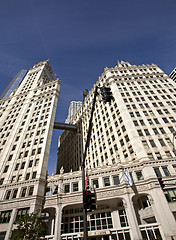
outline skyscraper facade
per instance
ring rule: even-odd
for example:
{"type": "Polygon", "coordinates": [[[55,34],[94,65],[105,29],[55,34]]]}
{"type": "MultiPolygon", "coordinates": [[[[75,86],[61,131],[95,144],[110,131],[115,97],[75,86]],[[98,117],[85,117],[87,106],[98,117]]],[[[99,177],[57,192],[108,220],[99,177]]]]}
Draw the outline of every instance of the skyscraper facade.
{"type": "MultiPolygon", "coordinates": [[[[91,140],[88,148],[86,162],[86,167],[89,178],[89,188],[96,188],[97,198],[97,209],[88,216],[89,227],[89,239],[176,239],[176,161],[174,145],[176,126],[176,104],[175,97],[176,83],[169,77],[155,64],[138,66],[125,62],[121,61],[113,68],[105,68],[103,73],[85,100],[82,108],[80,108],[70,123],[79,124],[82,117],[83,126],[84,146],[86,142],[92,103],[96,86],[100,87],[104,85],[110,87],[113,94],[114,100],[109,103],[105,103],[101,98],[101,92],[99,91],[93,116],[91,140]],[[126,175],[130,176],[130,180],[126,175]]],[[[58,150],[58,175],[54,176],[48,180],[58,186],[58,197],[62,192],[62,200],[60,197],[60,212],[62,208],[62,217],[60,217],[61,229],[61,239],[81,239],[83,228],[83,221],[81,213],[81,172],[79,168],[81,161],[81,151],[79,151],[79,141],[80,137],[79,132],[76,136],[66,130],[61,137],[62,140],[58,150]]]]}
{"type": "Polygon", "coordinates": [[[1,239],[9,239],[12,230],[14,226],[14,221],[22,216],[26,214],[42,208],[44,197],[46,178],[47,165],[55,114],[61,83],[59,79],[55,80],[54,81],[52,69],[48,61],[43,61],[35,65],[29,70],[21,83],[8,97],[1,100],[0,103],[0,160],[1,167],[0,174],[0,233],[1,239]]]}
{"type": "Polygon", "coordinates": [[[2,105],[1,114],[2,120],[1,133],[2,141],[1,150],[3,154],[1,159],[0,216],[0,235],[2,239],[8,240],[14,225],[14,221],[24,215],[37,209],[41,209],[46,218],[47,224],[47,234],[41,240],[81,240],[83,236],[82,193],[82,173],[80,169],[82,152],[81,145],[81,119],[83,132],[83,146],[86,142],[93,99],[96,86],[100,87],[104,85],[110,87],[114,98],[110,103],[105,103],[101,98],[100,88],[96,102],[93,117],[91,138],[86,157],[87,187],[91,190],[95,189],[97,198],[96,209],[88,214],[88,232],[89,240],[167,240],[176,239],[176,191],[175,124],[176,115],[175,98],[176,83],[169,77],[155,64],[138,66],[122,61],[113,68],[106,68],[71,121],[78,126],[77,133],[66,131],[62,134],[58,151],[58,157],[57,174],[46,177],[46,167],[57,99],[59,95],[60,81],[49,81],[52,72],[48,62],[43,62],[36,65],[30,70],[16,92],[8,98],[1,101],[2,105]],[[36,87],[29,89],[34,80],[36,87]]]}
{"type": "Polygon", "coordinates": [[[68,112],[68,116],[65,122],[68,123],[70,123],[72,119],[81,106],[82,104],[82,102],[78,101],[72,101],[70,104],[68,112]]]}

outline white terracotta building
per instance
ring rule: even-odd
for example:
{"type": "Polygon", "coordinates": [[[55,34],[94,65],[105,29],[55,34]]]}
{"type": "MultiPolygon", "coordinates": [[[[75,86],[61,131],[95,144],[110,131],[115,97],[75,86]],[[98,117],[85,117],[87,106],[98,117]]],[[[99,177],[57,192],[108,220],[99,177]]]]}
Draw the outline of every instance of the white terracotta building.
{"type": "Polygon", "coordinates": [[[59,96],[61,83],[60,80],[54,80],[53,76],[53,72],[48,61],[44,61],[33,66],[27,73],[20,85],[13,91],[9,97],[1,100],[0,103],[0,163],[1,167],[0,172],[0,239],[9,239],[15,219],[25,214],[42,208],[44,198],[46,179],[47,166],[51,139],[57,102],[59,96]]]}
{"type": "Polygon", "coordinates": [[[48,62],[43,62],[36,65],[29,71],[24,80],[13,96],[3,100],[1,128],[1,154],[0,219],[0,239],[9,239],[14,221],[18,217],[39,208],[45,213],[48,221],[47,235],[41,239],[49,240],[74,239],[81,240],[83,236],[82,197],[82,179],[80,167],[81,162],[80,135],[79,127],[81,116],[83,120],[84,145],[85,144],[95,86],[109,86],[115,99],[110,103],[104,103],[101,99],[101,93],[97,98],[94,114],[91,139],[86,158],[86,167],[89,177],[89,188],[96,188],[97,200],[97,209],[88,215],[89,240],[125,240],[160,239],[167,240],[176,239],[176,163],[174,146],[176,126],[176,116],[175,97],[176,83],[171,79],[155,64],[138,66],[122,61],[113,68],[105,68],[103,73],[85,100],[82,108],[78,110],[71,123],[79,125],[77,134],[66,131],[62,134],[58,157],[57,174],[46,178],[46,171],[55,110],[59,94],[60,80],[45,82],[46,77],[42,77],[42,73],[46,76],[52,76],[48,62]],[[129,184],[124,175],[128,169],[133,180],[133,186],[129,184]],[[34,89],[26,84],[29,74],[32,85],[34,80],[34,89]],[[161,177],[165,185],[162,190],[157,177],[161,177]],[[16,119],[11,130],[8,121],[16,119]],[[13,131],[7,136],[9,130],[13,131]],[[10,113],[11,119],[7,119],[10,113]],[[27,150],[29,155],[25,155],[27,150]]]}

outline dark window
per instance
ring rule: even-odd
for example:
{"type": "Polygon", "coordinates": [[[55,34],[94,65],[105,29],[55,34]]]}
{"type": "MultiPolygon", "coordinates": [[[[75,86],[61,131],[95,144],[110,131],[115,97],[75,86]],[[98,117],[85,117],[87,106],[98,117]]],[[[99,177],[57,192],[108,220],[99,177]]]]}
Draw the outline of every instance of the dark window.
{"type": "Polygon", "coordinates": [[[70,184],[66,184],[68,185],[64,185],[64,192],[66,193],[70,192],[70,184]]]}
{"type": "Polygon", "coordinates": [[[19,189],[14,189],[13,191],[12,198],[16,198],[18,190],[19,189]]]}
{"type": "Polygon", "coordinates": [[[3,173],[6,173],[8,171],[9,165],[6,165],[4,169],[3,173]]]}
{"type": "Polygon", "coordinates": [[[154,170],[156,174],[157,177],[162,177],[161,173],[159,169],[160,168],[154,168],[154,170]]]}
{"type": "Polygon", "coordinates": [[[0,224],[3,223],[9,223],[11,215],[12,210],[10,210],[6,211],[0,212],[0,224]]]}
{"type": "Polygon", "coordinates": [[[109,177],[105,177],[107,178],[104,178],[104,186],[110,186],[110,181],[109,177]]]}
{"type": "Polygon", "coordinates": [[[164,172],[165,176],[170,176],[170,173],[167,167],[162,167],[162,168],[164,172]]]}
{"type": "Polygon", "coordinates": [[[119,185],[120,183],[119,176],[113,176],[113,181],[114,185],[119,185]]]}

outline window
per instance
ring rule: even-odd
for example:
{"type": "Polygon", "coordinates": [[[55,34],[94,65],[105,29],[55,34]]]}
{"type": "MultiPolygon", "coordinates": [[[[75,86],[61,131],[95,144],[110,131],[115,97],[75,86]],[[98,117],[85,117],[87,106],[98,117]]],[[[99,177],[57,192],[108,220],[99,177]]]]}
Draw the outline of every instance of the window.
{"type": "Polygon", "coordinates": [[[170,122],[166,119],[168,118],[162,118],[165,123],[169,123],[170,122]]]}
{"type": "Polygon", "coordinates": [[[147,130],[149,129],[144,129],[144,131],[147,136],[150,135],[149,131],[147,130]]]}
{"type": "Polygon", "coordinates": [[[30,177],[30,173],[27,173],[26,176],[25,180],[28,180],[30,177]]]}
{"type": "Polygon", "coordinates": [[[41,153],[41,149],[43,148],[38,148],[37,154],[40,154],[41,153]]]}
{"type": "Polygon", "coordinates": [[[105,177],[107,178],[104,178],[104,186],[107,187],[105,186],[110,186],[110,181],[109,177],[105,177]]]}
{"type": "Polygon", "coordinates": [[[155,128],[153,128],[153,133],[154,131],[155,135],[158,135],[159,133],[157,129],[155,128]]]}
{"type": "Polygon", "coordinates": [[[79,190],[78,185],[78,183],[73,183],[73,192],[78,191],[79,190]]]}
{"type": "Polygon", "coordinates": [[[35,165],[33,166],[38,166],[39,164],[39,159],[36,159],[35,161],[35,165]]]}
{"type": "Polygon", "coordinates": [[[35,153],[36,149],[33,149],[31,155],[35,155],[35,153]]]}
{"type": "Polygon", "coordinates": [[[3,173],[6,173],[8,171],[9,165],[6,165],[4,169],[3,173]]]}
{"type": "Polygon", "coordinates": [[[33,195],[34,187],[35,186],[30,186],[29,189],[28,194],[29,196],[33,195]]]}
{"type": "Polygon", "coordinates": [[[144,209],[151,206],[151,204],[148,198],[148,196],[143,196],[139,198],[138,201],[139,209],[144,209]]]}
{"type": "Polygon", "coordinates": [[[24,209],[19,209],[17,210],[16,221],[20,219],[29,214],[29,209],[31,208],[22,208],[24,209]]]}
{"type": "Polygon", "coordinates": [[[17,163],[15,167],[15,171],[17,171],[19,167],[19,163],[17,163]]]}
{"type": "Polygon", "coordinates": [[[138,171],[136,172],[137,180],[143,180],[144,178],[141,171],[138,171]]]}
{"type": "Polygon", "coordinates": [[[156,145],[154,141],[155,140],[149,140],[150,143],[152,147],[156,147],[156,145]]]}
{"type": "Polygon", "coordinates": [[[159,160],[162,159],[162,157],[160,153],[161,152],[155,152],[155,154],[158,160],[159,158],[159,160]]]}
{"type": "Polygon", "coordinates": [[[11,161],[13,156],[14,155],[10,155],[8,159],[8,161],[11,161]]]}
{"type": "Polygon", "coordinates": [[[164,190],[165,196],[168,202],[176,202],[176,188],[172,188],[174,189],[170,189],[164,190]]]}
{"type": "Polygon", "coordinates": [[[119,210],[119,215],[120,219],[121,227],[125,227],[128,226],[128,222],[126,212],[124,208],[123,210],[119,210]]]}
{"type": "Polygon", "coordinates": [[[166,145],[163,139],[158,139],[161,145],[162,146],[166,146],[166,145]]]}
{"type": "Polygon", "coordinates": [[[162,167],[163,171],[165,175],[166,176],[170,176],[170,173],[167,167],[162,167]]]}
{"type": "Polygon", "coordinates": [[[139,126],[138,122],[137,121],[133,121],[135,126],[139,126]]]}
{"type": "Polygon", "coordinates": [[[22,177],[21,173],[18,177],[17,181],[21,181],[22,179],[22,177]]]}
{"type": "Polygon", "coordinates": [[[12,198],[16,198],[17,196],[18,189],[14,189],[13,191],[12,198]]]}
{"type": "Polygon", "coordinates": [[[22,188],[21,195],[21,197],[25,197],[27,188],[25,187],[26,188],[22,188]]]}
{"type": "Polygon", "coordinates": [[[70,191],[70,184],[66,184],[68,185],[64,185],[64,191],[65,193],[69,193],[70,191]]]}
{"type": "Polygon", "coordinates": [[[11,191],[12,190],[7,190],[5,196],[6,201],[7,200],[10,199],[11,191]]]}
{"type": "Polygon", "coordinates": [[[1,178],[0,181],[0,185],[2,185],[4,181],[4,178],[1,178]]]}
{"type": "Polygon", "coordinates": [[[13,210],[10,210],[6,211],[0,212],[0,224],[5,223],[9,223],[12,211],[13,210]]]}
{"type": "Polygon", "coordinates": [[[162,177],[161,173],[159,169],[160,168],[154,168],[154,170],[156,174],[157,177],[162,177]]]}
{"type": "Polygon", "coordinates": [[[163,128],[159,128],[159,129],[163,135],[164,134],[166,133],[164,129],[163,128]]]}
{"type": "Polygon", "coordinates": [[[36,178],[37,172],[33,172],[32,177],[32,179],[35,179],[36,178]]]}
{"type": "Polygon", "coordinates": [[[16,145],[15,144],[12,148],[12,152],[13,151],[16,149],[16,145]]]}
{"type": "Polygon", "coordinates": [[[21,169],[24,169],[25,165],[25,162],[22,162],[21,167],[21,169]]]}
{"type": "Polygon", "coordinates": [[[98,179],[93,179],[92,182],[93,188],[99,188],[99,184],[98,179]]]}
{"type": "Polygon", "coordinates": [[[119,185],[120,183],[119,176],[113,176],[113,184],[115,185],[119,185]]]}
{"type": "Polygon", "coordinates": [[[33,163],[33,160],[30,160],[28,167],[30,167],[28,168],[32,167],[33,163]]]}

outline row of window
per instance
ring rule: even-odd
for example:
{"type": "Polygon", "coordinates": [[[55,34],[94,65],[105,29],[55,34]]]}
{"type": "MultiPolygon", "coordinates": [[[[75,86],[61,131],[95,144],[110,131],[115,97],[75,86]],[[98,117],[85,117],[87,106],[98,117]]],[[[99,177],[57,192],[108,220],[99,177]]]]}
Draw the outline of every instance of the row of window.
{"type": "MultiPolygon", "coordinates": [[[[9,182],[13,183],[18,182],[23,180],[22,174],[18,174],[20,175],[16,175],[12,176],[11,181],[9,182]]],[[[30,172],[26,173],[25,180],[29,180],[31,178],[32,179],[36,179],[37,175],[37,172],[35,171],[30,173],[28,173],[30,172]]],[[[3,177],[1,178],[0,179],[0,184],[1,186],[4,182],[5,178],[3,177]]]]}
{"type": "MultiPolygon", "coordinates": [[[[21,190],[19,197],[25,197],[33,195],[34,187],[35,186],[31,186],[27,187],[23,187],[21,190]]],[[[13,199],[17,198],[18,190],[20,189],[14,189],[12,190],[7,190],[4,197],[5,200],[12,199],[13,199]]]]}
{"type": "MultiPolygon", "coordinates": [[[[10,221],[11,216],[12,212],[12,210],[7,210],[9,211],[4,211],[0,212],[0,224],[7,223],[11,222],[10,221]]],[[[16,215],[16,219],[15,219],[16,221],[20,219],[28,214],[29,214],[29,209],[31,208],[21,208],[23,209],[18,209],[16,215]]]]}

